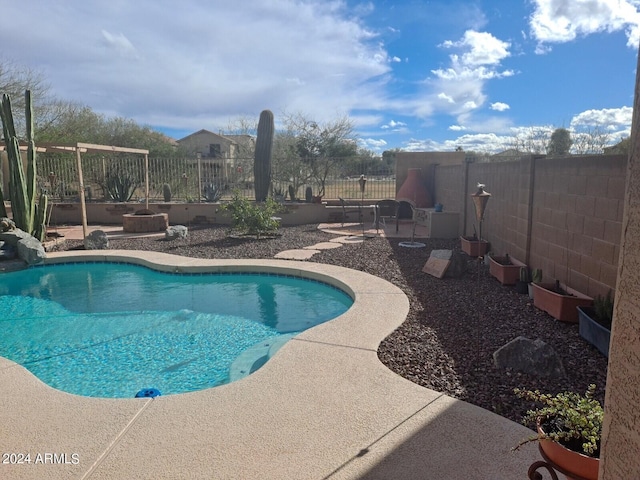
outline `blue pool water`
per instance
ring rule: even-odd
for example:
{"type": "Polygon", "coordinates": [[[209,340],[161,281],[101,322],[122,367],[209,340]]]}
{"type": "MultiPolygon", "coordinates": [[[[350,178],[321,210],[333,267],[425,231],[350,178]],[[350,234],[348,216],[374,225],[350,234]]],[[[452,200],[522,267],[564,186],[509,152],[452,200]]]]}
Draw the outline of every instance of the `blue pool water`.
{"type": "Polygon", "coordinates": [[[294,277],[256,274],[168,274],[133,265],[108,263],[75,263],[40,267],[0,275],[0,355],[21,364],[51,387],[83,396],[121,398],[132,397],[143,388],[156,388],[164,395],[193,391],[220,385],[250,373],[265,362],[270,346],[280,344],[292,335],[338,316],[351,306],[352,300],[347,294],[326,284],[294,277]],[[253,352],[261,352],[247,364],[253,352]]]}

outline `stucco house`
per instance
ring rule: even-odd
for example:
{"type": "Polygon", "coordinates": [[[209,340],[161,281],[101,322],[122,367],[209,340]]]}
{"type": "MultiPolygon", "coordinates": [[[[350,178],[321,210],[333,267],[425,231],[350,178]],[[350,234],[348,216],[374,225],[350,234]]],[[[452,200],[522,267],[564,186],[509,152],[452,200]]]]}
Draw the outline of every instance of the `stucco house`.
{"type": "Polygon", "coordinates": [[[249,135],[223,135],[202,129],[176,141],[190,155],[197,157],[199,153],[201,159],[202,177],[202,182],[219,184],[233,182],[247,170],[247,162],[252,161],[255,143],[255,138],[249,135]]]}

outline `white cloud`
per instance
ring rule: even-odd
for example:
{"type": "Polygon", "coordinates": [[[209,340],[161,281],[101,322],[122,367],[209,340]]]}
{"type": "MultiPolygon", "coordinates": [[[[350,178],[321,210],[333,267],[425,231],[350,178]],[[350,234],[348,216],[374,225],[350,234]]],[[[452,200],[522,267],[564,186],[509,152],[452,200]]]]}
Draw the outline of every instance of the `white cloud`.
{"type": "Polygon", "coordinates": [[[422,140],[418,139],[411,139],[404,145],[403,150],[410,151],[454,151],[459,147],[466,151],[470,151],[493,154],[506,150],[512,145],[513,138],[507,135],[485,134],[466,134],[454,139],[447,140],[440,142],[429,139],[422,140]]]}
{"type": "Polygon", "coordinates": [[[452,97],[448,95],[443,92],[442,92],[437,95],[437,97],[442,100],[443,100],[448,103],[454,104],[455,102],[452,97]]]}
{"type": "Polygon", "coordinates": [[[640,14],[637,9],[638,2],[634,0],[533,0],[535,8],[530,18],[530,26],[532,35],[539,43],[538,53],[543,53],[548,50],[548,46],[541,46],[546,43],[562,43],[571,41],[581,35],[587,35],[599,32],[611,32],[624,30],[627,36],[627,45],[632,48],[637,48],[640,38],[640,14]]]}
{"type": "MultiPolygon", "coordinates": [[[[68,0],[64,2],[43,2],[39,0],[23,0],[19,5],[10,2],[3,11],[4,17],[16,19],[0,28],[0,44],[5,52],[11,52],[27,67],[43,68],[53,95],[89,106],[99,113],[129,117],[141,123],[181,129],[224,128],[229,118],[241,115],[257,115],[264,109],[310,112],[318,121],[334,118],[336,111],[348,112],[359,109],[375,110],[387,102],[384,90],[393,61],[376,34],[341,1],[289,0],[228,2],[223,0],[184,0],[178,9],[150,0],[119,2],[68,0]]],[[[359,13],[370,11],[374,4],[362,4],[359,13]]]]}
{"type": "Polygon", "coordinates": [[[135,49],[133,45],[127,37],[122,33],[116,34],[112,34],[106,30],[102,30],[101,32],[108,45],[112,47],[117,51],[123,54],[128,55],[135,54],[135,49]]]}
{"type": "Polygon", "coordinates": [[[374,151],[379,152],[387,146],[387,142],[383,139],[366,138],[364,139],[359,139],[358,143],[363,147],[374,151]]]}
{"type": "MultiPolygon", "coordinates": [[[[511,43],[499,40],[490,33],[468,30],[459,41],[446,41],[440,46],[450,49],[457,49],[461,52],[450,54],[450,66],[430,71],[434,77],[426,83],[433,89],[431,103],[433,107],[444,113],[456,116],[459,124],[467,124],[471,113],[481,107],[486,102],[485,85],[488,81],[514,76],[514,70],[500,68],[500,62],[510,56],[509,48],[511,43]]],[[[427,108],[423,107],[425,113],[431,113],[427,108]]]]}
{"type": "Polygon", "coordinates": [[[471,30],[467,30],[462,39],[456,42],[450,41],[445,41],[442,46],[448,48],[455,47],[466,51],[460,58],[455,59],[462,65],[471,67],[483,65],[499,65],[502,60],[510,55],[508,50],[510,43],[499,40],[491,34],[487,32],[479,32],[471,30]]]}
{"type": "Polygon", "coordinates": [[[495,102],[490,105],[490,107],[491,109],[497,111],[504,111],[510,109],[510,107],[508,104],[501,102],[495,102]]]}
{"type": "Polygon", "coordinates": [[[463,131],[467,129],[463,126],[459,125],[452,125],[448,127],[449,130],[454,131],[463,131]]]}
{"type": "Polygon", "coordinates": [[[392,119],[386,124],[380,126],[381,129],[385,130],[385,133],[391,133],[389,132],[398,133],[402,133],[408,131],[406,123],[401,121],[396,121],[392,119]]]}
{"type": "Polygon", "coordinates": [[[576,129],[583,127],[599,127],[611,130],[617,130],[621,128],[631,128],[633,111],[632,107],[622,107],[620,108],[593,110],[588,110],[573,117],[570,124],[571,128],[576,129]]]}

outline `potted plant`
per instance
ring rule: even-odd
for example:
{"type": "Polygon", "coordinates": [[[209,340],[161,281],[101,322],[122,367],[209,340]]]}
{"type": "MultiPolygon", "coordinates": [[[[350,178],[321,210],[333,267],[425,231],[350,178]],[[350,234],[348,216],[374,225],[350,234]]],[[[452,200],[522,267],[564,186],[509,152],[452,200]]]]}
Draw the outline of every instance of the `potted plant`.
{"type": "Polygon", "coordinates": [[[610,290],[605,297],[598,295],[594,300],[593,307],[583,306],[577,307],[579,320],[579,333],[585,340],[593,345],[608,358],[614,304],[610,290]]]}
{"type": "Polygon", "coordinates": [[[530,275],[530,271],[528,267],[524,266],[520,267],[519,274],[519,278],[516,282],[516,289],[517,293],[524,294],[528,294],[528,286],[531,280],[530,275]]]}
{"type": "Polygon", "coordinates": [[[592,306],[593,299],[557,281],[554,283],[532,283],[534,296],[534,305],[541,310],[545,311],[558,320],[573,323],[578,323],[578,314],[577,307],[582,306],[592,306]]]}
{"type": "Polygon", "coordinates": [[[475,233],[473,236],[460,236],[461,243],[461,247],[463,252],[472,257],[479,257],[484,256],[488,249],[488,242],[484,240],[479,239],[475,233]]]}
{"type": "Polygon", "coordinates": [[[541,283],[542,281],[542,270],[540,269],[533,269],[531,272],[531,280],[528,286],[528,292],[529,298],[533,300],[534,296],[532,283],[541,283]]]}
{"type": "Polygon", "coordinates": [[[600,443],[604,410],[601,404],[594,396],[596,386],[591,384],[584,395],[571,392],[565,392],[554,395],[544,394],[537,391],[515,389],[514,393],[520,398],[544,405],[540,408],[528,411],[523,418],[524,425],[536,425],[537,435],[524,440],[515,449],[531,441],[538,441],[541,449],[548,460],[570,478],[574,476],[590,480],[597,480],[599,465],[600,443]]]}
{"type": "Polygon", "coordinates": [[[522,267],[526,268],[525,264],[509,256],[509,254],[505,254],[504,256],[490,256],[489,260],[490,260],[489,270],[491,275],[495,277],[503,285],[514,285],[520,277],[520,271],[522,267]]]}

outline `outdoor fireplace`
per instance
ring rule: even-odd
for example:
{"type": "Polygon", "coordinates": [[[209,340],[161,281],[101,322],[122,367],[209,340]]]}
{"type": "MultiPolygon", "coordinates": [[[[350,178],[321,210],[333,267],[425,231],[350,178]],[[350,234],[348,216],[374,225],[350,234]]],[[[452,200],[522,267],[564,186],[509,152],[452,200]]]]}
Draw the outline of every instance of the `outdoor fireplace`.
{"type": "Polygon", "coordinates": [[[412,210],[411,205],[415,208],[429,208],[433,207],[433,201],[430,193],[426,187],[422,175],[422,169],[418,168],[409,168],[406,179],[396,194],[396,200],[400,203],[399,212],[399,218],[412,218],[412,210]]]}

